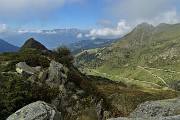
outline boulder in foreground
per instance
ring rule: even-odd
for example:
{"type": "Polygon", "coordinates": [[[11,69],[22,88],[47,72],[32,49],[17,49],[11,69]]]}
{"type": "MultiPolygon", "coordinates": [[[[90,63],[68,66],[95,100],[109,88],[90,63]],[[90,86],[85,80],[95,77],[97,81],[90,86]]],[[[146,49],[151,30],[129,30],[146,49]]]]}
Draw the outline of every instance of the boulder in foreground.
{"type": "Polygon", "coordinates": [[[17,111],[13,114],[6,119],[8,120],[62,120],[61,113],[57,111],[51,107],[46,103],[42,101],[38,101],[33,103],[32,103],[28,105],[27,105],[19,110],[17,111]]]}
{"type": "Polygon", "coordinates": [[[130,115],[129,118],[113,118],[108,120],[180,120],[180,98],[176,98],[174,99],[161,100],[155,101],[148,101],[139,105],[130,115]]]}

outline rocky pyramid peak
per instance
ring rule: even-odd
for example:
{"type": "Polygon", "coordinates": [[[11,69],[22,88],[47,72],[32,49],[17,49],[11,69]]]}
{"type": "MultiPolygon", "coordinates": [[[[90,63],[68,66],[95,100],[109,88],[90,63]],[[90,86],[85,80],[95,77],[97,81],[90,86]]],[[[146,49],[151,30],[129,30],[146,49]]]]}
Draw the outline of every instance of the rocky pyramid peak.
{"type": "Polygon", "coordinates": [[[29,49],[29,48],[43,50],[47,50],[47,48],[39,42],[34,39],[35,38],[32,38],[28,39],[20,49],[20,50],[29,49]]]}

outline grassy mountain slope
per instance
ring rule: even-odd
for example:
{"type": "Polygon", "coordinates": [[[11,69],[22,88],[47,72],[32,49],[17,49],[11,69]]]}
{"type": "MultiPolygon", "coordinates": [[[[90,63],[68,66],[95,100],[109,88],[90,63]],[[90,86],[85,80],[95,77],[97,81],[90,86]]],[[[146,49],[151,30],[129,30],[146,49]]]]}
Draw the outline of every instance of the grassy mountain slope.
{"type": "Polygon", "coordinates": [[[119,41],[113,45],[108,47],[84,51],[76,55],[76,65],[83,71],[89,74],[98,75],[109,78],[113,80],[122,81],[125,83],[139,86],[140,87],[146,87],[144,86],[151,87],[160,88],[164,87],[175,88],[179,89],[178,83],[180,82],[180,73],[179,75],[180,67],[180,61],[179,63],[180,53],[180,24],[169,25],[167,24],[161,24],[156,27],[152,26],[147,23],[142,23],[133,29],[130,33],[126,35],[119,41]]]}

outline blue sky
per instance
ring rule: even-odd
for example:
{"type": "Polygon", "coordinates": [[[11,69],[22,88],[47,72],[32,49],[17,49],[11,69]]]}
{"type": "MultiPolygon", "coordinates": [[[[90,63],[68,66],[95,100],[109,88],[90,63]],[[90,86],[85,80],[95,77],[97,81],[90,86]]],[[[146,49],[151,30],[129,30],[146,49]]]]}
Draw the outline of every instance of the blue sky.
{"type": "Polygon", "coordinates": [[[157,25],[160,23],[168,23],[172,24],[180,22],[180,0],[0,0],[0,34],[8,31],[9,32],[16,30],[40,30],[45,29],[68,28],[90,29],[92,30],[90,34],[95,36],[100,35],[98,36],[111,35],[123,35],[129,31],[138,24],[145,21],[151,23],[149,24],[157,25]]]}
{"type": "Polygon", "coordinates": [[[22,7],[20,5],[16,5],[17,3],[13,4],[12,2],[19,1],[19,2],[19,4],[22,0],[17,0],[11,1],[13,0],[6,0],[11,2],[6,2],[6,5],[9,5],[13,7],[12,11],[6,10],[5,9],[6,13],[1,13],[0,19],[0,23],[3,24],[7,24],[10,26],[18,28],[18,27],[28,29],[44,29],[65,28],[72,28],[89,29],[93,28],[97,26],[96,21],[100,19],[103,19],[104,9],[107,5],[107,2],[101,2],[104,0],[41,0],[39,1],[43,1],[39,3],[40,4],[45,1],[64,1],[64,3],[60,3],[57,6],[52,4],[52,8],[47,6],[43,7],[44,10],[39,10],[39,8],[34,8],[34,7],[30,5],[32,3],[39,4],[37,3],[39,2],[30,2],[33,1],[37,1],[35,0],[23,0],[29,2],[29,5],[24,5],[29,8],[25,8],[23,6],[22,9],[18,10],[13,10],[17,7],[22,7]],[[8,16],[2,14],[5,14],[8,13],[8,16]],[[69,1],[74,1],[72,2],[67,2],[69,1]],[[32,11],[31,12],[31,7],[32,7],[32,11]]]}

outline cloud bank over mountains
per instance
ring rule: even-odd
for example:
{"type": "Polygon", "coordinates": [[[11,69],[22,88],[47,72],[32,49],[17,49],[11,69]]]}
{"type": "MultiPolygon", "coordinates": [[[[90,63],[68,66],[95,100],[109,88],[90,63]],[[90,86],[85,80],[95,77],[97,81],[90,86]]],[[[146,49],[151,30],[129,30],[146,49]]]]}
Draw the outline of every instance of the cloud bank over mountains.
{"type": "Polygon", "coordinates": [[[93,37],[91,38],[102,37],[121,37],[129,32],[130,32],[131,28],[132,27],[126,26],[126,21],[124,20],[120,20],[122,21],[119,21],[117,26],[115,27],[108,27],[96,29],[92,29],[90,32],[89,36],[93,37]]]}
{"type": "Polygon", "coordinates": [[[11,35],[28,34],[28,33],[33,34],[54,35],[59,33],[55,29],[63,27],[55,25],[58,23],[70,25],[75,24],[80,24],[85,21],[86,25],[91,23],[86,22],[87,19],[92,19],[94,23],[90,28],[86,28],[90,31],[87,34],[79,33],[76,34],[76,38],[85,38],[110,37],[121,37],[126,34],[130,31],[138,24],[142,22],[147,22],[156,26],[160,23],[165,23],[174,24],[180,22],[180,0],[97,0],[99,1],[93,0],[18,0],[14,1],[10,0],[0,0],[0,37],[5,36],[11,35]],[[48,30],[42,30],[41,25],[47,26],[48,30]],[[74,21],[66,23],[66,19],[68,20],[73,18],[74,21]],[[25,27],[22,27],[30,22],[30,25],[25,27]],[[84,14],[88,15],[88,18],[84,17],[84,14]],[[89,11],[94,10],[94,13],[89,11]],[[41,26],[39,27],[33,27],[35,26],[41,26]],[[61,21],[66,18],[63,22],[61,21]]]}
{"type": "MultiPolygon", "coordinates": [[[[113,27],[98,28],[89,30],[86,30],[90,32],[87,34],[77,33],[77,38],[82,38],[86,39],[89,38],[94,39],[98,37],[111,38],[111,37],[113,38],[117,38],[121,37],[126,34],[132,29],[131,27],[126,25],[126,21],[124,20],[122,20],[118,22],[117,26],[113,27]]],[[[62,32],[58,30],[60,30],[64,33],[63,29],[46,30],[28,30],[14,29],[9,27],[5,24],[1,24],[0,27],[0,37],[8,35],[12,35],[25,34],[45,34],[43,35],[47,34],[51,35],[55,34],[59,34],[62,32]]]]}
{"type": "Polygon", "coordinates": [[[125,19],[127,22],[128,23],[132,25],[136,25],[140,22],[142,21],[146,21],[156,25],[160,23],[166,23],[173,24],[179,22],[180,22],[179,11],[177,8],[179,7],[178,0],[110,0],[105,0],[109,3],[110,7],[105,9],[107,10],[106,11],[107,15],[111,15],[111,17],[119,19],[125,19]]]}

